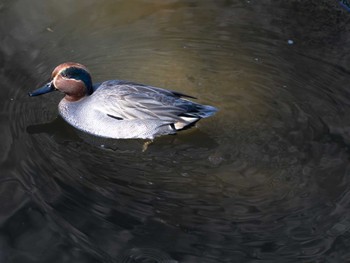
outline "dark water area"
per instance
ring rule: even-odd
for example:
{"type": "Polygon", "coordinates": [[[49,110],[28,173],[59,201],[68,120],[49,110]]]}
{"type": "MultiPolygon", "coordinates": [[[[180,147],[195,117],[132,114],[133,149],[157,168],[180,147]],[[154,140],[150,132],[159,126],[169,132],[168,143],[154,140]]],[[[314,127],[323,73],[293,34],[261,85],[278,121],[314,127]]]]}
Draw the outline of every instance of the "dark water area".
{"type": "Polygon", "coordinates": [[[189,262],[349,262],[350,253],[350,13],[336,1],[265,0],[261,1],[221,0],[217,1],[199,0],[39,1],[10,0],[0,2],[0,205],[0,262],[159,262],[164,263],[189,262]],[[57,104],[63,96],[58,93],[32,98],[26,94],[46,81],[55,66],[66,61],[75,61],[88,66],[95,82],[111,79],[125,79],[175,90],[198,97],[199,102],[216,106],[221,110],[214,116],[201,121],[195,128],[170,136],[157,138],[146,147],[144,140],[106,140],[81,133],[58,117],[57,104]]]}

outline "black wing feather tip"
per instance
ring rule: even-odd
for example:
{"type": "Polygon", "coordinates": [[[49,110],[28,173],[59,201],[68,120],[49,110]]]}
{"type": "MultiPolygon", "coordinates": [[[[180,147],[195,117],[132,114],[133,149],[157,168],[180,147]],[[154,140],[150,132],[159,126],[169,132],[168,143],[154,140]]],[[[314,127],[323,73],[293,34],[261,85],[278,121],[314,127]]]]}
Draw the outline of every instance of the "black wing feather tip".
{"type": "Polygon", "coordinates": [[[108,116],[115,119],[119,120],[123,120],[123,118],[119,117],[109,114],[106,115],[108,116]]]}
{"type": "Polygon", "coordinates": [[[182,97],[187,98],[198,99],[196,97],[181,93],[182,92],[172,91],[171,90],[172,94],[173,94],[178,97],[182,97]]]}

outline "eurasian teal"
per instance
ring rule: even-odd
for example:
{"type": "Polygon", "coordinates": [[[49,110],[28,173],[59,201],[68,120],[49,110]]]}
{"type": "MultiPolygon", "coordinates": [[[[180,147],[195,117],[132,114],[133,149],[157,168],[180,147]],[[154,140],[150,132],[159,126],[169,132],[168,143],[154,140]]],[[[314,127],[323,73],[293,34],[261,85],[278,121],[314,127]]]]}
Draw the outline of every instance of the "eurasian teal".
{"type": "Polygon", "coordinates": [[[202,118],[208,117],[214,114],[217,110],[216,108],[208,105],[204,105],[193,102],[187,99],[193,97],[177,92],[122,80],[110,80],[94,85],[92,84],[91,75],[86,67],[78,63],[68,62],[58,66],[52,71],[51,81],[44,86],[30,93],[29,96],[36,96],[56,90],[63,92],[65,96],[60,102],[58,107],[60,115],[70,124],[78,129],[97,136],[119,139],[135,138],[150,139],[160,135],[173,134],[192,125],[202,118]]]}

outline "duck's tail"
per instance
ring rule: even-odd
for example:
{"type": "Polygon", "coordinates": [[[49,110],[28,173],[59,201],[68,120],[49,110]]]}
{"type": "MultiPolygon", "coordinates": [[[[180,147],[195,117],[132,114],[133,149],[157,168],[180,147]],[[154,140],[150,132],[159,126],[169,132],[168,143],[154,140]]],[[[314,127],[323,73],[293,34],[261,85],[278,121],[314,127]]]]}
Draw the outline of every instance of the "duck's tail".
{"type": "Polygon", "coordinates": [[[185,129],[190,127],[192,126],[198,121],[203,118],[206,118],[211,116],[215,114],[218,110],[218,109],[212,106],[208,105],[195,104],[195,107],[188,112],[184,113],[179,116],[181,120],[175,123],[174,124],[174,128],[177,130],[185,129]]]}
{"type": "Polygon", "coordinates": [[[198,115],[202,118],[206,118],[211,116],[215,114],[218,110],[218,109],[212,106],[208,105],[200,105],[199,109],[198,110],[198,115]]]}

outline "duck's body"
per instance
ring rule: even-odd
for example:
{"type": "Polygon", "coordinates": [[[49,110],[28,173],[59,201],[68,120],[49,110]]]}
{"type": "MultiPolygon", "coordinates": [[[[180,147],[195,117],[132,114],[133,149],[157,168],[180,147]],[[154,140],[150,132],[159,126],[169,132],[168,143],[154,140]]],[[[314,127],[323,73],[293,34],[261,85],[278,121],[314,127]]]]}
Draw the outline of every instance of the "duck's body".
{"type": "Polygon", "coordinates": [[[76,63],[66,63],[57,67],[53,73],[53,80],[46,86],[30,94],[32,96],[39,95],[57,89],[66,93],[66,95],[59,104],[59,113],[65,120],[73,126],[88,133],[103,137],[119,139],[135,138],[152,139],[157,136],[167,134],[172,134],[179,130],[189,127],[200,119],[213,115],[218,110],[211,106],[195,103],[184,98],[194,98],[183,94],[163,89],[136,83],[118,80],[111,80],[92,86],[91,79],[87,79],[90,75],[85,67],[76,63]]]}

